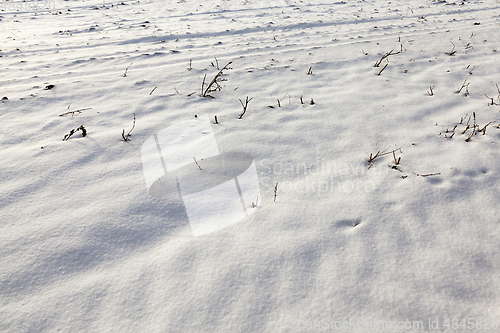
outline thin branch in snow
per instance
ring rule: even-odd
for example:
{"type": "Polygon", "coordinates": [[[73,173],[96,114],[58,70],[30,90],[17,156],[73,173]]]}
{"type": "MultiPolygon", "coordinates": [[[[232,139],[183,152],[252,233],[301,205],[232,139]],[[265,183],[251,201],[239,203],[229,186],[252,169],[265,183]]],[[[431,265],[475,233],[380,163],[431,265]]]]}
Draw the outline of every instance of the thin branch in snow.
{"type": "Polygon", "coordinates": [[[64,116],[69,114],[73,115],[71,116],[73,117],[75,113],[81,113],[81,111],[89,110],[93,108],[83,108],[85,109],[81,109],[73,111],[66,112],[59,115],[60,116],[64,116]]]}
{"type": "Polygon", "coordinates": [[[198,166],[199,170],[202,170],[201,166],[199,165],[194,156],[193,159],[196,165],[198,166]]]}
{"type": "Polygon", "coordinates": [[[377,75],[381,75],[381,74],[385,69],[388,65],[389,63],[388,61],[382,69],[381,69],[377,75]]]}
{"type": "Polygon", "coordinates": [[[247,95],[246,100],[244,105],[241,99],[239,99],[239,100],[243,108],[243,110],[238,119],[242,119],[243,115],[246,113],[249,101],[250,101],[254,98],[250,98],[250,100],[247,95]]]}
{"type": "Polygon", "coordinates": [[[209,94],[216,91],[223,89],[222,88],[219,84],[219,82],[226,81],[226,80],[221,78],[222,75],[224,75],[223,71],[231,69],[232,68],[228,67],[232,62],[228,62],[214,77],[207,86],[205,89],[205,87],[206,73],[205,75],[202,84],[202,91],[201,96],[204,97],[210,97],[215,98],[209,94]]]}
{"type": "Polygon", "coordinates": [[[272,202],[276,202],[277,194],[278,187],[278,183],[277,181],[275,186],[274,193],[274,201],[272,202]]]}
{"type": "Polygon", "coordinates": [[[129,68],[130,68],[133,63],[132,61],[131,64],[126,68],[124,73],[123,76],[124,77],[128,76],[127,75],[127,72],[129,68]]]}
{"type": "Polygon", "coordinates": [[[72,129],[69,134],[66,134],[63,139],[63,141],[65,141],[69,140],[70,137],[77,132],[80,131],[82,132],[82,137],[85,137],[87,134],[87,132],[84,126],[82,125],[76,129],[72,129]]]}
{"type": "Polygon", "coordinates": [[[455,48],[455,44],[452,42],[450,40],[450,43],[452,43],[453,47],[452,51],[448,52],[445,52],[445,54],[452,56],[454,56],[456,52],[455,48]]]}
{"type": "Polygon", "coordinates": [[[125,135],[125,129],[123,129],[122,133],[122,137],[124,141],[129,141],[130,139],[131,133],[135,127],[136,120],[135,115],[135,113],[134,112],[133,125],[130,131],[125,135]]]}

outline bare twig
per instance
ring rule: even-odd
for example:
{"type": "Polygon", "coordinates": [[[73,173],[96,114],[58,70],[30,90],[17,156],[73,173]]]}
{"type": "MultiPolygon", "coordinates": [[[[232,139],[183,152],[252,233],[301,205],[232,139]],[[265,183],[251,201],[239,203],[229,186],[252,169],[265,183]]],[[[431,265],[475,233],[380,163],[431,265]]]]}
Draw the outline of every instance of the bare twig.
{"type": "Polygon", "coordinates": [[[427,93],[431,96],[433,96],[434,95],[433,90],[431,85],[430,87],[430,91],[427,93]]]}
{"type": "Polygon", "coordinates": [[[393,156],[395,164],[395,165],[399,165],[401,158],[402,157],[398,157],[398,159],[396,159],[395,152],[396,151],[392,151],[393,156]]]}
{"type": "Polygon", "coordinates": [[[479,130],[479,132],[483,132],[483,135],[485,135],[486,130],[487,126],[488,126],[493,123],[494,123],[494,121],[490,121],[490,122],[486,124],[483,128],[479,130]]]}
{"type": "MultiPolygon", "coordinates": [[[[463,120],[465,120],[467,118],[468,114],[467,114],[463,117],[461,117],[459,125],[460,124],[464,123],[463,122],[463,120]]],[[[470,117],[469,115],[469,119],[467,123],[467,125],[470,120],[470,117]]]]}
{"type": "Polygon", "coordinates": [[[124,77],[128,76],[127,75],[127,72],[130,67],[133,63],[132,61],[131,64],[126,68],[124,73],[123,76],[124,77]]]}
{"type": "Polygon", "coordinates": [[[289,105],[290,103],[290,97],[289,93],[286,93],[282,98],[278,100],[279,107],[280,105],[281,107],[281,102],[285,97],[286,99],[287,94],[289,98],[289,105]]]}
{"type": "Polygon", "coordinates": [[[189,68],[186,69],[189,71],[193,69],[192,66],[192,59],[190,59],[189,64],[189,68]]]}
{"type": "Polygon", "coordinates": [[[136,120],[135,116],[135,112],[134,114],[133,125],[130,131],[125,135],[125,129],[123,129],[122,133],[122,137],[124,141],[129,141],[130,139],[131,133],[135,127],[136,120]]]}
{"type": "MultiPolygon", "coordinates": [[[[467,123],[466,127],[462,133],[462,135],[466,133],[466,132],[470,127],[467,123]]],[[[469,118],[470,120],[470,117],[469,118]]]]}
{"type": "Polygon", "coordinates": [[[492,98],[488,96],[485,94],[486,98],[490,99],[492,101],[487,105],[491,106],[496,105],[500,105],[494,102],[494,98],[492,98]]]}
{"type": "Polygon", "coordinates": [[[193,159],[196,165],[198,166],[199,170],[202,170],[201,166],[199,165],[194,156],[193,159]]]}
{"type": "Polygon", "coordinates": [[[468,96],[469,94],[468,88],[470,84],[470,82],[467,82],[467,79],[465,79],[463,84],[462,85],[462,86],[455,92],[459,94],[462,90],[464,88],[466,88],[466,91],[465,96],[468,96]]]}
{"type": "Polygon", "coordinates": [[[205,73],[202,83],[201,92],[202,90],[202,97],[203,95],[205,82],[207,74],[208,73],[205,73]]]}
{"type": "MultiPolygon", "coordinates": [[[[476,116],[474,111],[473,113],[473,122],[472,129],[465,141],[468,142],[477,134],[477,130],[479,127],[480,126],[476,124],[476,116]]],[[[466,129],[461,133],[463,134],[471,127],[467,124],[466,129]]],[[[486,131],[486,126],[489,126],[487,125],[486,125],[483,130],[486,131]]],[[[470,120],[470,116],[469,119],[468,124],[470,120]]]]}
{"type": "MultiPolygon", "coordinates": [[[[157,86],[155,86],[152,90],[149,95],[153,95],[152,94],[157,88],[157,86]]],[[[174,87],[174,89],[175,89],[175,88],[174,87]]]]}
{"type": "Polygon", "coordinates": [[[75,113],[81,113],[83,111],[93,109],[91,108],[83,108],[85,109],[81,109],[73,111],[66,112],[59,115],[60,116],[64,116],[70,114],[72,114],[72,118],[73,117],[75,113]]]}
{"type": "Polygon", "coordinates": [[[466,126],[469,126],[469,123],[471,119],[470,115],[467,121],[466,126]]]}
{"type": "Polygon", "coordinates": [[[378,151],[374,156],[371,152],[368,160],[369,167],[367,168],[369,169],[373,164],[373,160],[377,158],[380,154],[380,151],[378,151]]]}
{"type": "MultiPolygon", "coordinates": [[[[478,68],[481,64],[479,65],[475,66],[477,65],[475,65],[470,69],[468,73],[470,74],[468,75],[472,75],[473,71],[478,68]]],[[[470,65],[466,68],[469,69],[470,65]]]]}
{"type": "Polygon", "coordinates": [[[465,141],[468,142],[473,138],[471,137],[474,137],[476,133],[476,128],[474,127],[472,131],[470,133],[468,137],[465,141]]]}
{"type": "Polygon", "coordinates": [[[382,61],[387,58],[391,55],[395,55],[400,53],[402,52],[399,52],[393,53],[394,49],[392,49],[392,50],[388,52],[384,55],[382,56],[380,60],[379,60],[375,63],[374,67],[379,67],[382,61]]]}
{"type": "Polygon", "coordinates": [[[381,74],[385,69],[388,65],[388,61],[382,69],[381,69],[377,75],[381,75],[381,74]]]}
{"type": "Polygon", "coordinates": [[[455,44],[452,42],[450,40],[450,43],[452,43],[453,47],[452,51],[448,52],[445,52],[445,54],[452,56],[454,56],[456,52],[455,48],[455,44]]]}
{"type": "Polygon", "coordinates": [[[72,129],[69,134],[66,134],[63,139],[63,141],[67,141],[72,135],[78,131],[81,131],[82,133],[82,137],[85,137],[87,134],[87,132],[84,126],[82,125],[76,129],[72,129]]]}
{"type": "Polygon", "coordinates": [[[309,75],[313,75],[312,71],[312,67],[309,67],[309,69],[307,73],[309,75]]]}
{"type": "Polygon", "coordinates": [[[258,207],[257,206],[259,197],[257,196],[255,203],[253,201],[252,204],[252,208],[258,207]]]}
{"type": "Polygon", "coordinates": [[[244,105],[241,99],[239,99],[239,100],[243,108],[243,110],[238,119],[242,119],[243,115],[246,113],[248,104],[253,98],[251,98],[249,99],[247,95],[245,102],[245,103],[244,105]]]}
{"type": "Polygon", "coordinates": [[[232,62],[228,62],[214,77],[207,86],[206,90],[204,87],[206,77],[206,73],[203,80],[202,85],[202,92],[201,96],[204,97],[214,97],[209,94],[211,93],[222,89],[222,87],[218,83],[226,80],[224,79],[219,78],[224,74],[223,71],[225,70],[232,69],[228,67],[232,62]]]}
{"type": "Polygon", "coordinates": [[[276,202],[277,192],[278,187],[278,183],[277,181],[275,186],[274,193],[274,202],[276,202]]]}
{"type": "MultiPolygon", "coordinates": [[[[393,154],[397,151],[399,150],[400,153],[402,153],[401,148],[398,148],[388,152],[387,150],[391,147],[387,147],[384,151],[378,151],[374,156],[371,152],[368,161],[369,166],[368,169],[372,167],[374,164],[374,162],[373,162],[376,158],[389,154],[393,154]]],[[[400,159],[396,161],[399,163],[400,159]]],[[[394,158],[396,162],[395,154],[394,157],[394,158]]]]}
{"type": "Polygon", "coordinates": [[[386,58],[391,54],[393,50],[390,51],[385,54],[375,63],[374,67],[379,67],[382,61],[386,58]]]}

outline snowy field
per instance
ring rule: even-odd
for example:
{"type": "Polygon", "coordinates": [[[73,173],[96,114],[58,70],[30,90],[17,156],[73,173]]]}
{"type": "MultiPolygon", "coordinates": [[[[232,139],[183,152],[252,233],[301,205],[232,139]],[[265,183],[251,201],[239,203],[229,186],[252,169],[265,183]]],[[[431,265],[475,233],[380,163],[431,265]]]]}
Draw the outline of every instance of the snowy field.
{"type": "Polygon", "coordinates": [[[500,332],[500,1],[371,0],[361,1],[292,0],[126,1],[69,0],[38,1],[0,0],[0,205],[0,332],[377,332],[410,331],[449,332],[500,332]]]}

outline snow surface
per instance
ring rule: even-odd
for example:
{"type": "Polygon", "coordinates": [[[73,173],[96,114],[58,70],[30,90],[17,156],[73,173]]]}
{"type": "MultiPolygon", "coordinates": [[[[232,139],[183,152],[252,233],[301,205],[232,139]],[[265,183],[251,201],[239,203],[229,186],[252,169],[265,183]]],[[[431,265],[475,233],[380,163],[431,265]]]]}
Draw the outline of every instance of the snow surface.
{"type": "MultiPolygon", "coordinates": [[[[0,332],[280,332],[309,331],[368,332],[397,330],[397,323],[423,322],[423,327],[404,329],[436,332],[485,331],[478,323],[500,318],[499,156],[500,125],[500,1],[357,1],[293,0],[133,1],[0,1],[0,99],[0,137],[1,181],[0,192],[0,332]],[[217,231],[194,237],[183,201],[149,196],[140,149],[149,138],[173,125],[207,116],[220,153],[241,152],[253,157],[259,179],[260,195],[255,213],[217,231]],[[214,98],[200,96],[204,75],[207,83],[229,62],[214,98]],[[452,325],[452,320],[472,319],[472,329],[452,325]],[[79,130],[65,142],[62,137],[82,125],[88,130],[85,138],[79,130]],[[120,134],[131,130],[135,113],[136,124],[127,143],[120,134]],[[350,320],[363,325],[336,327],[350,320]],[[240,118],[247,95],[250,100],[245,114],[240,118]],[[371,165],[367,160],[380,152],[371,165]]],[[[200,148],[186,140],[187,152],[200,148]]],[[[210,213],[226,208],[212,205],[210,213]]]]}

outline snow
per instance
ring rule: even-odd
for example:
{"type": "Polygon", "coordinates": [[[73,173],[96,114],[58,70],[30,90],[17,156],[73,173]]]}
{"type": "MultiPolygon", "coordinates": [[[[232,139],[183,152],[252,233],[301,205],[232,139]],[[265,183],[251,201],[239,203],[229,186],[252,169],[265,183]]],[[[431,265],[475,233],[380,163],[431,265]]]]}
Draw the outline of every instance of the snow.
{"type": "Polygon", "coordinates": [[[0,199],[0,332],[283,332],[306,331],[383,332],[407,330],[447,332],[493,330],[500,321],[499,149],[500,131],[499,51],[500,1],[297,1],[227,0],[162,2],[158,0],[112,2],[78,1],[0,1],[0,89],[0,142],[1,176],[0,199]],[[221,89],[201,98],[201,91],[229,61],[219,83],[221,89]],[[170,169],[180,170],[177,188],[159,182],[170,169]],[[219,155],[225,170],[218,171],[210,161],[219,155]],[[84,125],[87,136],[78,131],[65,141],[63,136],[84,125]],[[129,142],[122,138],[132,127],[136,118],[129,142]],[[247,97],[250,101],[244,115],[239,119],[247,97]],[[204,215],[212,224],[203,226],[204,215]]]}

